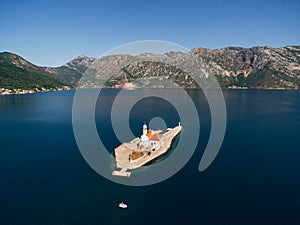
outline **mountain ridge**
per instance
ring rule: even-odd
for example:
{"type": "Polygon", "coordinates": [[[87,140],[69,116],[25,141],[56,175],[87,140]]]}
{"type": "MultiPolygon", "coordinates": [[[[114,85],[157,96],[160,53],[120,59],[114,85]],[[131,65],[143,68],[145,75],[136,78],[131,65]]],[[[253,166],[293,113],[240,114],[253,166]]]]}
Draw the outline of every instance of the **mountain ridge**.
{"type": "MultiPolygon", "coordinates": [[[[290,46],[275,48],[267,46],[256,46],[248,48],[230,46],[219,49],[195,48],[189,52],[202,59],[208,66],[219,82],[220,86],[224,88],[232,88],[236,87],[268,89],[299,89],[300,85],[300,46],[290,46]]],[[[96,58],[80,55],[60,67],[52,67],[36,66],[15,53],[3,52],[0,55],[0,88],[5,89],[28,88],[25,86],[20,85],[21,80],[32,88],[58,88],[66,86],[70,87],[76,87],[83,74],[96,60],[96,58]],[[28,81],[26,81],[26,73],[31,79],[32,85],[28,85],[28,81]],[[15,74],[14,78],[9,72],[15,74]]],[[[152,62],[146,63],[138,63],[134,65],[128,65],[117,72],[106,86],[115,88],[123,87],[125,83],[133,81],[134,79],[153,75],[163,78],[169,79],[168,74],[183,87],[190,88],[196,87],[194,83],[189,79],[182,79],[188,75],[183,71],[171,67],[164,64],[152,62]],[[125,81],[121,77],[126,77],[125,81]]],[[[172,58],[181,57],[189,53],[168,52],[162,55],[143,54],[154,60],[162,56],[172,58]]],[[[117,58],[121,60],[129,56],[120,54],[117,58]]],[[[101,60],[116,60],[110,56],[101,60]]]]}
{"type": "MultiPolygon", "coordinates": [[[[237,78],[235,83],[240,84],[244,83],[250,87],[255,88],[273,87],[274,88],[299,88],[300,64],[300,46],[289,46],[278,48],[273,48],[268,46],[257,47],[234,49],[225,48],[216,50],[207,50],[202,48],[198,48],[191,50],[196,54],[207,60],[216,76],[223,77],[233,77],[237,78]],[[262,75],[268,75],[266,77],[262,75]]],[[[229,83],[235,82],[229,79],[226,85],[226,79],[219,79],[223,86],[229,85],[229,83]]]]}

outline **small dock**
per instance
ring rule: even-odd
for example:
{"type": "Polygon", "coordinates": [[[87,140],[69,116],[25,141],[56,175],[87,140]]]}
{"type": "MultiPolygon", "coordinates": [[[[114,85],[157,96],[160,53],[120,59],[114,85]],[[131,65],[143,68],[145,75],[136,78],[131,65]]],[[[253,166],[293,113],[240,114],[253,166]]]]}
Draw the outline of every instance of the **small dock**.
{"type": "Polygon", "coordinates": [[[112,175],[115,176],[126,177],[130,177],[131,173],[132,172],[127,172],[127,168],[123,168],[119,171],[116,170],[112,172],[112,175]]]}

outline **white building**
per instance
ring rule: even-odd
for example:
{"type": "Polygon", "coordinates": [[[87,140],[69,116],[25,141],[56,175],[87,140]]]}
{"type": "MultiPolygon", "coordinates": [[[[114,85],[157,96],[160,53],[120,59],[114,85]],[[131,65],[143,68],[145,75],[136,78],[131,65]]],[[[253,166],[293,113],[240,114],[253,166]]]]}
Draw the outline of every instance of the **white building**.
{"type": "Polygon", "coordinates": [[[160,148],[161,147],[162,137],[161,130],[154,131],[149,129],[148,131],[147,126],[145,123],[143,126],[143,133],[140,138],[140,142],[138,145],[139,150],[144,151],[155,151],[155,150],[160,148]]]}

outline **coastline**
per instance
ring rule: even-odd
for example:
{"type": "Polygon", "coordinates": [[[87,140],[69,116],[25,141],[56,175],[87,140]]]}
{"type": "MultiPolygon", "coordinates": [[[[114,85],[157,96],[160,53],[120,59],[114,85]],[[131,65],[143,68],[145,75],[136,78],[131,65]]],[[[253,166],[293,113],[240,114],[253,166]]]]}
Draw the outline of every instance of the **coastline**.
{"type": "Polygon", "coordinates": [[[64,87],[49,88],[45,88],[37,89],[39,88],[31,89],[11,89],[1,88],[0,86],[0,96],[15,95],[24,95],[37,93],[44,92],[51,92],[67,90],[72,90],[73,88],[69,86],[62,86],[64,87]]]}
{"type": "MultiPolygon", "coordinates": [[[[48,92],[52,92],[68,90],[74,90],[78,89],[73,87],[67,86],[63,86],[65,87],[57,88],[53,88],[47,89],[43,88],[39,89],[14,89],[14,90],[2,88],[0,86],[0,96],[21,95],[26,95],[30,94],[48,92]]],[[[256,87],[258,88],[238,87],[223,87],[220,89],[225,90],[239,90],[243,91],[247,90],[251,90],[276,91],[300,91],[300,89],[298,88],[264,88],[256,87]]],[[[108,87],[100,88],[102,89],[114,89],[118,90],[119,89],[124,89],[122,88],[108,87]]],[[[200,88],[193,88],[185,87],[182,89],[193,90],[202,89],[200,88]]],[[[133,91],[139,89],[143,89],[141,88],[136,88],[134,89],[127,89],[125,90],[133,91]]],[[[175,88],[157,88],[160,89],[177,89],[175,88]]],[[[214,88],[208,88],[205,90],[212,90],[216,88],[214,88]]],[[[82,88],[85,89],[99,89],[97,88],[82,88]]],[[[158,89],[156,88],[145,88],[148,89],[158,89]]]]}

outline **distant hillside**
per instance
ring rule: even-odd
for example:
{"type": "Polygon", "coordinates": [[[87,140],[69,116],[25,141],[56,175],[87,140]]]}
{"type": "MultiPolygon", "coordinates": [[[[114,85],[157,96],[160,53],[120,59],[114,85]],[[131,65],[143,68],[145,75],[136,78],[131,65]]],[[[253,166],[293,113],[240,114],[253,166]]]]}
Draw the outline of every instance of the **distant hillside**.
{"type": "MultiPolygon", "coordinates": [[[[271,88],[278,89],[299,89],[300,85],[300,46],[289,46],[281,48],[261,47],[244,48],[238,47],[229,47],[221,49],[213,50],[202,48],[196,48],[190,51],[202,58],[209,66],[222,87],[243,87],[265,89],[271,88]]],[[[185,79],[186,74],[178,69],[166,64],[151,62],[143,62],[123,68],[108,81],[107,86],[112,87],[121,87],[127,83],[145,76],[152,76],[175,79],[180,86],[192,88],[198,86],[190,79],[185,79]]],[[[82,68],[87,68],[95,59],[82,56],[70,61],[66,66],[73,69],[83,71],[82,68]]],[[[107,60],[124,58],[128,57],[126,54],[119,56],[115,56],[107,57],[107,60]]],[[[185,57],[180,54],[168,53],[167,56],[172,58],[185,57]]],[[[153,61],[157,56],[153,55],[153,61]]]]}
{"type": "Polygon", "coordinates": [[[231,47],[215,50],[211,50],[203,48],[196,48],[191,51],[204,59],[210,66],[220,82],[221,86],[226,87],[234,85],[239,86],[246,86],[252,88],[289,88],[296,89],[300,87],[300,46],[288,46],[283,48],[261,47],[243,48],[235,47],[231,47]]]}
{"type": "Polygon", "coordinates": [[[0,53],[0,88],[14,90],[12,89],[31,90],[35,89],[37,90],[57,88],[60,88],[66,85],[65,83],[61,82],[56,79],[52,77],[46,72],[44,68],[36,66],[30,63],[19,56],[11,53],[3,52],[5,53],[0,53]]]}
{"type": "MultiPolygon", "coordinates": [[[[213,50],[202,48],[196,48],[190,51],[205,61],[209,66],[222,87],[242,87],[268,89],[268,88],[283,89],[299,89],[300,85],[300,46],[288,46],[283,48],[261,47],[244,48],[236,47],[229,47],[221,49],[213,50]]],[[[75,87],[87,68],[91,66],[96,59],[84,56],[79,56],[75,58],[68,63],[59,67],[40,67],[34,65],[15,54],[5,52],[0,54],[0,88],[15,89],[53,88],[65,86],[75,87]]],[[[158,62],[150,62],[163,57],[167,57],[174,58],[179,57],[184,58],[188,53],[173,53],[172,52],[162,55],[148,55],[152,60],[149,62],[142,62],[127,66],[123,68],[107,81],[106,87],[122,87],[136,79],[153,76],[162,79],[173,79],[179,86],[190,88],[197,87],[197,84],[183,71],[173,66],[158,62]]],[[[101,62],[103,66],[110,61],[116,61],[135,56],[123,55],[111,56],[102,58],[101,62]]],[[[156,87],[164,87],[163,83],[156,87]]],[[[95,79],[95,87],[97,82],[95,79]]]]}
{"type": "Polygon", "coordinates": [[[45,68],[45,71],[50,74],[49,75],[62,82],[68,85],[72,86],[76,86],[83,74],[86,70],[96,59],[94,58],[83,56],[78,56],[66,64],[59,67],[49,67],[45,68]]]}

